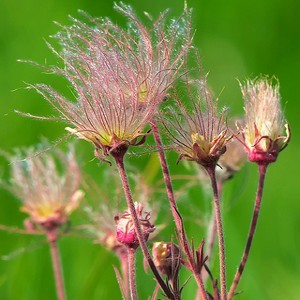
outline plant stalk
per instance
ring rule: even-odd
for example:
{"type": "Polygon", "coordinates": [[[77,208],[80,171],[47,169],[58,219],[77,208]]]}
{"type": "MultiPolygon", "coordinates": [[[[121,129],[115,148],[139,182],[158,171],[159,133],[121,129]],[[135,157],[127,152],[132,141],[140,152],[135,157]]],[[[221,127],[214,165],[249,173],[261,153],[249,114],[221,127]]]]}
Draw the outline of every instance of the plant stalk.
{"type": "Polygon", "coordinates": [[[130,291],[129,284],[129,279],[128,260],[128,251],[126,246],[122,247],[118,250],[116,252],[118,255],[120,262],[121,271],[123,283],[123,291],[124,297],[126,300],[129,299],[130,295],[129,289],[130,291]]]}
{"type": "Polygon", "coordinates": [[[172,213],[178,233],[182,240],[183,249],[191,266],[195,280],[196,280],[200,296],[201,294],[201,299],[206,300],[207,296],[202,278],[201,279],[201,274],[197,271],[197,267],[191,251],[190,247],[185,231],[182,218],[178,210],[174,195],[171,178],[170,179],[170,174],[163,146],[157,126],[154,120],[151,123],[152,130],[157,147],[159,155],[160,162],[165,183],[168,198],[172,213]]]}
{"type": "Polygon", "coordinates": [[[175,300],[174,296],[165,283],[155,266],[147,247],[141,227],[137,216],[134,203],[129,185],[127,176],[124,165],[124,155],[113,154],[120,176],[126,198],[129,211],[131,215],[134,226],[139,242],[142,251],[144,256],[148,263],[157,281],[161,287],[168,299],[175,300]]]}
{"type": "Polygon", "coordinates": [[[264,185],[266,172],[268,164],[260,164],[258,165],[259,169],[259,181],[257,190],[256,197],[252,219],[246,245],[240,264],[236,273],[232,284],[228,295],[228,300],[231,300],[233,297],[244,270],[245,266],[247,262],[252,243],[256,228],[260,210],[261,204],[264,185]]]}
{"type": "Polygon", "coordinates": [[[49,229],[51,230],[47,230],[47,236],[50,247],[52,262],[54,274],[55,279],[57,296],[58,300],[64,300],[66,299],[65,295],[64,282],[62,273],[62,269],[58,250],[57,245],[57,236],[56,229],[49,229]]]}
{"type": "Polygon", "coordinates": [[[207,167],[206,169],[210,177],[212,186],[214,202],[215,213],[215,217],[217,230],[219,249],[219,253],[220,275],[221,296],[221,300],[227,300],[226,279],[226,271],[225,250],[224,233],[223,229],[222,218],[221,214],[219,197],[218,192],[218,188],[215,173],[215,167],[207,167]]]}
{"type": "Polygon", "coordinates": [[[128,265],[129,283],[129,287],[131,300],[137,300],[137,295],[136,278],[135,263],[135,259],[136,249],[132,248],[128,248],[128,256],[127,254],[128,260],[128,265]]]}
{"type": "MultiPolygon", "coordinates": [[[[207,249],[206,254],[208,257],[206,263],[208,266],[210,262],[212,257],[213,252],[215,245],[216,238],[217,234],[217,226],[216,222],[215,211],[214,207],[213,207],[210,220],[209,223],[209,231],[207,235],[208,246],[207,249]]],[[[221,198],[223,187],[223,182],[217,182],[218,190],[218,195],[220,201],[221,199],[221,198]]]]}

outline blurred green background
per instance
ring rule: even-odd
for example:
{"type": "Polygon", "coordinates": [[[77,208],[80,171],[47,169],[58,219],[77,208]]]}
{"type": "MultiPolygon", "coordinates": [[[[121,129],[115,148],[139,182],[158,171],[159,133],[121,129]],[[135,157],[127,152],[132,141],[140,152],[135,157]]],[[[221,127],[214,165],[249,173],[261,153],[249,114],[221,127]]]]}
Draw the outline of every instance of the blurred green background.
{"type": "MultiPolygon", "coordinates": [[[[299,114],[300,34],[300,2],[295,0],[212,1],[204,0],[189,0],[188,5],[193,8],[193,27],[195,31],[194,41],[200,51],[204,70],[209,72],[209,83],[216,95],[220,95],[221,104],[231,107],[231,115],[243,114],[242,101],[237,79],[241,80],[261,74],[275,75],[280,81],[283,106],[294,136],[290,145],[280,155],[276,164],[270,166],[266,182],[264,199],[256,237],[247,267],[239,288],[243,293],[236,299],[253,300],[300,299],[300,221],[299,164],[300,142],[297,134],[300,130],[299,114]]],[[[40,115],[49,115],[53,113],[48,104],[32,91],[24,90],[25,82],[34,83],[42,82],[64,86],[59,78],[45,74],[31,65],[17,62],[17,59],[27,59],[42,63],[55,64],[57,60],[43,41],[59,30],[53,21],[70,25],[69,15],[78,16],[78,9],[84,10],[94,16],[108,16],[119,24],[124,24],[124,19],[113,10],[113,1],[74,0],[70,1],[48,0],[43,2],[31,0],[22,1],[10,0],[0,0],[0,149],[8,151],[15,147],[36,144],[42,136],[54,141],[64,135],[64,124],[47,121],[39,121],[19,116],[14,110],[40,115]]],[[[0,299],[9,300],[56,299],[48,247],[42,237],[24,236],[0,231],[0,299]]],[[[91,299],[121,299],[111,263],[118,264],[115,256],[89,240],[68,236],[61,239],[59,243],[62,255],[68,299],[76,300],[91,299]]],[[[225,198],[234,200],[224,205],[224,217],[228,270],[228,281],[231,282],[243,249],[250,219],[257,181],[257,167],[248,165],[225,189],[225,198]]],[[[21,227],[26,216],[19,211],[20,203],[5,190],[0,190],[0,224],[21,227]]],[[[170,15],[178,16],[182,11],[184,1],[166,0],[137,1],[124,1],[132,5],[140,17],[145,10],[155,17],[164,9],[170,8],[170,15]]],[[[108,166],[93,161],[93,148],[82,141],[78,143],[78,153],[96,181],[98,173],[108,166]]],[[[196,227],[197,214],[189,212],[190,203],[185,199],[178,204],[186,216],[189,235],[199,242],[204,233],[196,227]]],[[[138,265],[138,285],[141,299],[146,299],[154,285],[150,275],[144,275],[142,265],[138,265]]],[[[171,154],[170,161],[174,175],[184,172],[183,166],[175,166],[176,157],[171,154]]],[[[184,290],[184,299],[193,299],[194,286],[191,281],[184,290]]],[[[7,180],[9,167],[6,161],[1,157],[1,177],[7,180]]],[[[147,165],[149,156],[132,159],[132,164],[147,165]]],[[[73,224],[80,223],[80,217],[75,214],[73,224]]],[[[147,172],[159,172],[155,164],[147,172]]],[[[171,238],[167,229],[164,238],[171,238]]]]}

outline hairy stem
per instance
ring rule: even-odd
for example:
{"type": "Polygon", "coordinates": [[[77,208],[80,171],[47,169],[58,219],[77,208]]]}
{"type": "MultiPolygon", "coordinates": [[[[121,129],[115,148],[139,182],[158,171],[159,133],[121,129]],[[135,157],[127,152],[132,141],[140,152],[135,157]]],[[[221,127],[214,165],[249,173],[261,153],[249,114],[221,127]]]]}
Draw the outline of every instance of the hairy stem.
{"type": "Polygon", "coordinates": [[[259,181],[257,190],[256,197],[252,219],[248,236],[246,245],[240,264],[236,273],[232,284],[228,295],[228,300],[231,300],[234,295],[235,292],[242,275],[246,264],[248,259],[249,254],[252,243],[256,228],[260,210],[262,198],[264,184],[265,180],[265,176],[267,168],[267,165],[263,164],[259,165],[258,164],[259,170],[259,181]]]}
{"type": "MultiPolygon", "coordinates": [[[[212,258],[213,251],[215,247],[217,234],[217,226],[216,219],[215,208],[213,205],[209,222],[207,236],[207,247],[206,254],[207,256],[206,265],[209,266],[212,258]]],[[[222,197],[221,198],[223,187],[223,182],[217,182],[218,188],[218,194],[220,201],[222,197]]],[[[205,281],[207,274],[206,270],[203,276],[203,280],[205,281]]]]}
{"type": "Polygon", "coordinates": [[[158,271],[155,266],[147,247],[141,227],[137,216],[131,191],[129,185],[124,165],[124,155],[119,155],[115,154],[117,155],[113,155],[115,159],[116,163],[120,176],[123,187],[127,202],[128,208],[130,212],[134,226],[139,242],[142,251],[144,256],[148,263],[157,281],[168,298],[169,299],[175,300],[174,296],[165,283],[161,277],[158,271]]]}
{"type": "MultiPolygon", "coordinates": [[[[217,227],[215,213],[215,209],[213,205],[208,226],[206,241],[207,239],[207,248],[206,253],[207,259],[205,263],[208,268],[210,268],[210,265],[214,248],[215,248],[215,244],[217,235],[217,227]]],[[[223,182],[218,182],[218,193],[220,200],[221,198],[223,186],[223,182]]],[[[207,269],[203,268],[202,272],[203,282],[205,283],[207,279],[208,275],[207,269]]],[[[201,299],[199,289],[198,290],[196,296],[196,300],[197,300],[201,299]]]]}
{"type": "Polygon", "coordinates": [[[128,253],[127,248],[123,247],[116,252],[118,255],[120,262],[121,271],[123,283],[123,289],[122,291],[126,300],[129,299],[130,295],[129,288],[129,279],[128,260],[128,253]]]}
{"type": "Polygon", "coordinates": [[[213,191],[214,204],[215,212],[215,216],[217,231],[218,238],[219,252],[220,275],[221,296],[221,300],[227,300],[226,279],[226,271],[225,252],[224,233],[223,229],[222,218],[220,208],[220,204],[218,192],[218,188],[215,173],[215,167],[208,167],[206,169],[210,177],[213,191]]]}
{"type": "Polygon", "coordinates": [[[137,300],[137,295],[136,280],[135,261],[135,259],[136,249],[130,248],[128,248],[128,268],[129,280],[130,298],[132,300],[137,300]]]}
{"type": "Polygon", "coordinates": [[[47,231],[47,236],[50,247],[52,262],[54,274],[55,279],[57,296],[58,300],[64,300],[66,299],[65,295],[64,282],[62,273],[62,269],[58,250],[57,245],[57,238],[56,229],[52,229],[47,231]]]}
{"type": "Polygon", "coordinates": [[[162,143],[156,123],[152,120],[151,126],[154,137],[157,147],[164,179],[168,198],[175,224],[180,237],[182,240],[183,250],[189,262],[193,272],[194,277],[197,283],[200,295],[203,300],[207,299],[207,295],[206,293],[204,284],[200,274],[197,269],[197,268],[185,231],[182,218],[179,212],[176,204],[169,170],[162,143]]]}
{"type": "MultiPolygon", "coordinates": [[[[216,238],[217,234],[217,228],[215,212],[215,208],[213,206],[212,210],[208,228],[210,228],[208,230],[207,239],[208,243],[206,254],[208,257],[206,264],[209,266],[212,256],[215,245],[216,238]]],[[[218,195],[220,201],[221,199],[222,191],[223,187],[223,183],[222,182],[218,182],[217,184],[218,188],[218,195]]],[[[206,273],[205,273],[206,275],[208,274],[206,273]]]]}

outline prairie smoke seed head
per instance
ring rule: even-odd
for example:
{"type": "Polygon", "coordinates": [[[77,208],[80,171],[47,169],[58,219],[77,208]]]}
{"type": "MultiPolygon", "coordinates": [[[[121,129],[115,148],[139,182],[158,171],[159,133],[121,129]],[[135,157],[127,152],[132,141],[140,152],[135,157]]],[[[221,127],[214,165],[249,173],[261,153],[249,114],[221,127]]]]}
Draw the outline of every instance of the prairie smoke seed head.
{"type": "MultiPolygon", "coordinates": [[[[136,249],[139,245],[138,237],[137,236],[135,230],[130,212],[127,209],[123,214],[117,215],[115,218],[117,240],[121,243],[125,245],[130,248],[136,249]]],[[[152,233],[155,229],[154,225],[150,221],[150,212],[144,213],[143,212],[144,207],[139,203],[135,203],[135,207],[138,218],[143,232],[145,241],[147,241],[149,237],[150,233],[152,233]]]]}
{"type": "MultiPolygon", "coordinates": [[[[183,159],[194,161],[206,168],[216,167],[219,157],[226,151],[226,145],[232,136],[228,132],[226,122],[226,112],[224,109],[219,117],[217,113],[216,103],[211,97],[207,89],[205,80],[200,80],[195,82],[197,83],[197,98],[191,91],[192,86],[185,86],[189,97],[187,105],[180,101],[179,96],[175,93],[175,102],[178,109],[169,108],[168,114],[162,115],[161,120],[169,137],[175,144],[174,148],[179,154],[178,162],[183,159]]],[[[190,85],[187,81],[186,85],[190,85]]]]}
{"type": "Polygon", "coordinates": [[[281,107],[280,101],[279,84],[273,85],[266,79],[263,78],[252,81],[248,81],[244,86],[240,85],[245,103],[246,121],[246,125],[242,131],[244,138],[244,144],[248,153],[249,160],[260,164],[268,164],[276,161],[279,152],[283,150],[288,145],[290,138],[290,131],[289,126],[285,120],[281,107]],[[284,127],[286,130],[286,136],[283,135],[284,127]]]}
{"type": "Polygon", "coordinates": [[[30,215],[30,220],[34,223],[40,225],[46,229],[55,229],[67,221],[69,216],[78,206],[84,194],[79,188],[80,178],[80,171],[74,155],[74,151],[70,149],[69,153],[65,154],[60,151],[56,150],[53,155],[47,152],[34,157],[35,152],[33,148],[24,151],[20,151],[15,155],[10,158],[13,160],[12,167],[11,184],[7,186],[11,192],[23,202],[22,210],[30,215]],[[30,158],[23,159],[23,154],[30,158]]]}
{"type": "Polygon", "coordinates": [[[100,159],[114,151],[122,149],[123,153],[131,145],[139,145],[143,143],[147,134],[143,132],[145,125],[152,119],[171,84],[180,76],[179,72],[191,42],[190,12],[186,10],[177,20],[167,21],[167,12],[162,13],[156,21],[151,21],[152,25],[150,29],[143,25],[130,7],[122,3],[118,5],[114,8],[127,18],[129,24],[126,30],[122,29],[106,18],[94,18],[85,14],[91,26],[73,18],[73,26],[61,26],[62,30],[56,37],[62,45],[62,51],[58,52],[50,45],[49,46],[64,63],[64,68],[55,67],[51,68],[52,72],[62,75],[70,82],[76,102],[72,102],[48,86],[41,84],[33,86],[61,115],[63,120],[73,125],[65,128],[71,133],[94,144],[96,149],[95,154],[100,159]],[[98,151],[102,152],[102,157],[98,151]]]}

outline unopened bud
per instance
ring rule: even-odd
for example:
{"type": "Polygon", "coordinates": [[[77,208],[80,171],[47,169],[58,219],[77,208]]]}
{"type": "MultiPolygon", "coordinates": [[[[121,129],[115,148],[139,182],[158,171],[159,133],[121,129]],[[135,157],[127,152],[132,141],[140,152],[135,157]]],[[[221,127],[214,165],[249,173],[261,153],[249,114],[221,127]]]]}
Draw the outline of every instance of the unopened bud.
{"type": "MultiPolygon", "coordinates": [[[[124,214],[122,214],[115,216],[116,232],[118,242],[119,242],[131,248],[136,248],[139,246],[139,242],[134,226],[130,212],[127,209],[124,214]]],[[[150,223],[150,213],[143,213],[143,206],[137,202],[135,205],[136,212],[141,226],[145,241],[147,241],[151,232],[153,232],[155,229],[154,225],[150,223]]]]}
{"type": "Polygon", "coordinates": [[[153,248],[152,250],[154,262],[155,266],[158,268],[161,273],[167,276],[167,278],[172,278],[173,273],[177,273],[180,266],[180,251],[178,247],[173,243],[167,242],[157,242],[153,244],[153,248]]]}

